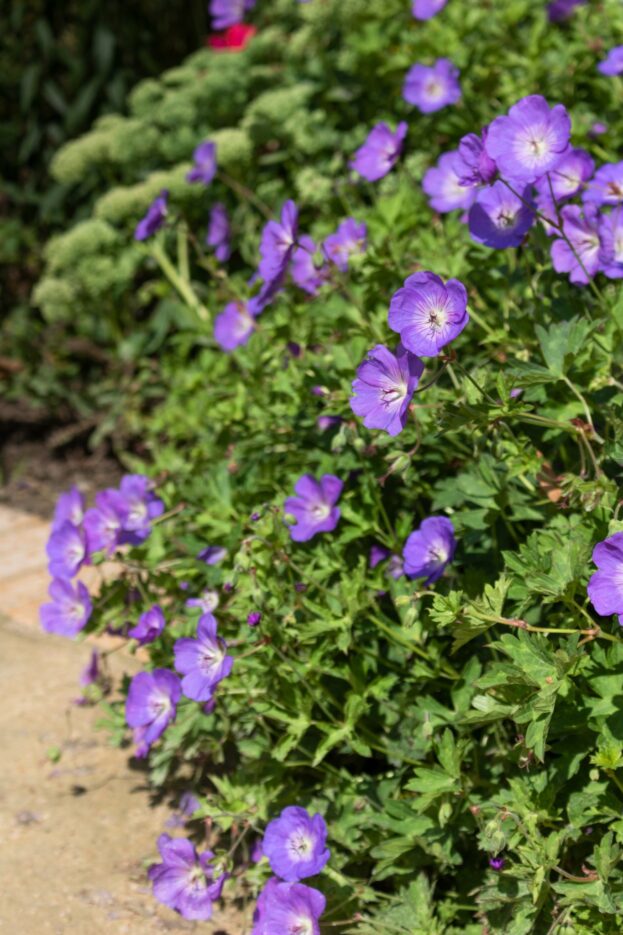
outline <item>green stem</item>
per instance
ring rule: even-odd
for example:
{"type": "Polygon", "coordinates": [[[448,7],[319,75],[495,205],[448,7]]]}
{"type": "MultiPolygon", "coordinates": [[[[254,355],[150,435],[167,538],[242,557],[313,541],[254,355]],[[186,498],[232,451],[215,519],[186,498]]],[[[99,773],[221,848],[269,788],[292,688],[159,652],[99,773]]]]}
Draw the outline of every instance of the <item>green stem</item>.
{"type": "Polygon", "coordinates": [[[210,317],[207,310],[200,301],[192,288],[189,280],[182,278],[160,244],[156,241],[152,247],[152,255],[160,267],[163,273],[180,296],[191,309],[196,312],[197,316],[203,321],[208,321],[210,317]]]}

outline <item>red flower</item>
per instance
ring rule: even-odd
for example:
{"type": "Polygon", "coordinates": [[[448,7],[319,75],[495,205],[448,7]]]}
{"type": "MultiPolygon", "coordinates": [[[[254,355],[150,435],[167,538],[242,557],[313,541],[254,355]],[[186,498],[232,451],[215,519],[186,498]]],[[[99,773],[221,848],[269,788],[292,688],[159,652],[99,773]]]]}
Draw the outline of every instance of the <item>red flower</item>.
{"type": "Polygon", "coordinates": [[[208,37],[207,42],[210,48],[218,50],[235,51],[244,49],[247,44],[256,33],[256,28],[250,24],[238,23],[221,32],[215,33],[208,37]]]}

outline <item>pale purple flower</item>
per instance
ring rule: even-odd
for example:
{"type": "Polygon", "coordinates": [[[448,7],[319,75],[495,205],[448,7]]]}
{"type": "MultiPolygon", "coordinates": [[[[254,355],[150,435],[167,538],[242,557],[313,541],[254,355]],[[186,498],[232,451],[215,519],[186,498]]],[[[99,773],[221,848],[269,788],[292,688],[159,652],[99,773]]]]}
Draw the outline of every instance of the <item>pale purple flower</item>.
{"type": "Polygon", "coordinates": [[[458,150],[462,165],[458,166],[461,185],[470,186],[492,183],[498,168],[487,152],[485,145],[488,133],[488,127],[484,127],[480,135],[473,133],[468,134],[460,140],[458,150]]]}
{"type": "Polygon", "coordinates": [[[388,315],[389,327],[400,334],[402,346],[419,356],[436,356],[442,348],[459,335],[469,320],[467,309],[467,292],[460,280],[450,279],[445,284],[441,278],[432,272],[424,271],[410,276],[392,298],[388,315]]]}
{"type": "Polygon", "coordinates": [[[400,122],[394,133],[387,124],[381,122],[372,129],[363,145],[355,152],[354,157],[350,164],[351,168],[368,181],[376,181],[387,175],[397,162],[402,150],[408,127],[406,122],[400,122]]]}
{"type": "Polygon", "coordinates": [[[299,883],[282,882],[273,877],[268,881],[259,895],[253,919],[252,935],[320,935],[319,919],[326,907],[325,897],[320,891],[299,883]]]}
{"type": "Polygon", "coordinates": [[[219,563],[227,556],[227,550],[224,546],[214,545],[209,545],[205,547],[198,553],[197,558],[209,565],[214,565],[219,563]]]}
{"type": "Polygon", "coordinates": [[[146,214],[139,222],[135,228],[134,239],[138,241],[143,241],[153,236],[164,224],[166,219],[168,208],[168,197],[169,193],[166,189],[161,191],[160,195],[150,205],[146,214]]]}
{"type": "Polygon", "coordinates": [[[453,524],[447,517],[430,517],[422,521],[419,527],[409,535],[403,548],[404,572],[407,576],[414,578],[426,578],[423,586],[428,586],[439,579],[447,565],[452,561],[456,547],[453,524]]]}
{"type": "Polygon", "coordinates": [[[217,202],[213,206],[210,212],[209,223],[206,238],[206,244],[214,248],[214,253],[217,260],[222,263],[226,262],[230,257],[231,253],[230,238],[230,227],[229,220],[226,208],[223,203],[217,202]]]}
{"type": "Polygon", "coordinates": [[[552,0],[547,7],[547,12],[550,22],[560,22],[569,18],[572,14],[577,6],[585,4],[586,0],[552,0]]]}
{"type": "Polygon", "coordinates": [[[162,609],[159,605],[154,605],[140,616],[136,626],[132,628],[128,631],[128,636],[138,641],[139,645],[146,645],[152,642],[158,638],[164,630],[166,622],[162,609]]]}
{"type": "Polygon", "coordinates": [[[539,95],[531,95],[522,99],[510,108],[508,115],[496,117],[489,126],[485,146],[487,153],[495,162],[502,177],[525,184],[533,182],[555,168],[568,148],[571,124],[565,106],[558,104],[551,108],[545,98],[539,95]]]}
{"type": "Polygon", "coordinates": [[[409,405],[424,369],[423,362],[399,343],[394,354],[385,345],[377,345],[369,352],[367,357],[357,369],[357,375],[352,384],[354,395],[350,400],[350,406],[355,414],[363,418],[365,427],[382,429],[392,436],[399,434],[407,424],[409,405]]]}
{"type": "Polygon", "coordinates": [[[108,488],[103,491],[97,493],[95,499],[95,506],[86,511],[84,519],[84,527],[86,534],[89,554],[102,550],[110,554],[116,549],[120,542],[122,531],[122,517],[124,509],[124,503],[118,490],[108,488]]]}
{"type": "Polygon", "coordinates": [[[398,555],[392,555],[389,560],[386,572],[388,576],[392,577],[396,580],[403,576],[404,572],[404,564],[402,556],[398,555]]]}
{"type": "Polygon", "coordinates": [[[198,854],[190,840],[179,838],[175,839],[164,833],[157,840],[162,862],[151,866],[148,871],[149,878],[152,882],[154,895],[158,901],[179,913],[184,919],[206,921],[212,917],[212,903],[221,897],[223,885],[229,875],[225,873],[214,879],[214,867],[210,864],[215,855],[210,850],[198,854]]]}
{"type": "Polygon", "coordinates": [[[530,207],[530,188],[526,186],[521,198],[516,195],[500,180],[479,191],[475,202],[470,209],[468,217],[469,230],[473,239],[492,248],[501,249],[520,246],[528,230],[533,226],[535,219],[534,209],[530,207]]]}
{"type": "Polygon", "coordinates": [[[261,622],[262,616],[261,612],[256,611],[248,614],[247,619],[247,624],[251,627],[256,627],[261,622]]]}
{"type": "Polygon", "coordinates": [[[330,859],[330,850],[326,847],[327,829],[326,823],[320,814],[310,815],[304,808],[297,806],[290,806],[283,809],[279,818],[272,820],[267,826],[263,840],[263,853],[268,858],[272,871],[279,877],[288,882],[294,882],[319,873],[330,859]]]}
{"type": "Polygon", "coordinates": [[[153,743],[162,735],[169,723],[175,719],[178,704],[182,692],[179,677],[167,669],[159,668],[149,672],[141,672],[134,676],[130,684],[125,709],[127,724],[134,729],[134,739],[138,746],[137,756],[145,756],[153,743]]]}
{"type": "Polygon", "coordinates": [[[323,265],[317,265],[315,261],[315,255],[317,251],[316,245],[312,238],[307,235],[301,235],[298,240],[299,245],[294,251],[292,255],[291,276],[296,285],[311,295],[315,295],[327,279],[328,273],[327,267],[323,265]]]}
{"type": "Polygon", "coordinates": [[[623,202],[623,161],[615,164],[605,164],[598,169],[592,179],[587,185],[583,198],[584,202],[599,205],[615,205],[623,202]]]}
{"type": "Polygon", "coordinates": [[[194,165],[193,169],[186,174],[186,180],[190,183],[201,183],[208,186],[212,181],[217,171],[216,148],[216,144],[208,139],[195,148],[193,155],[194,165]]]}
{"type": "Polygon", "coordinates": [[[219,597],[217,592],[213,590],[207,589],[200,593],[199,597],[186,599],[185,606],[191,608],[199,608],[204,613],[212,613],[217,607],[219,603],[219,597]]]}
{"type": "Polygon", "coordinates": [[[428,195],[430,207],[441,214],[456,210],[467,210],[473,204],[477,191],[475,187],[465,185],[463,181],[469,170],[457,151],[451,151],[441,155],[435,167],[428,168],[423,178],[422,185],[424,192],[428,195]]]}
{"type": "Polygon", "coordinates": [[[283,511],[295,517],[296,523],[289,528],[291,538],[297,542],[308,541],[318,533],[334,531],[342,513],[336,504],[340,497],[343,486],[343,482],[333,475],[323,475],[319,481],[306,473],[296,483],[294,489],[297,496],[286,498],[283,511]]]}
{"type": "Polygon", "coordinates": [[[493,857],[489,859],[489,864],[492,869],[496,871],[501,871],[505,864],[505,858],[500,856],[498,857],[493,857]]]}
{"type": "Polygon", "coordinates": [[[174,645],[175,669],[183,675],[182,688],[184,695],[193,700],[203,702],[210,700],[218,683],[230,675],[233,665],[233,657],[226,654],[227,646],[226,641],[217,635],[217,622],[212,614],[204,614],[199,618],[196,638],[182,638],[177,640],[174,645]]]}
{"type": "Polygon", "coordinates": [[[86,687],[97,682],[100,676],[100,670],[99,663],[100,657],[98,649],[93,649],[88,664],[82,671],[79,678],[79,682],[81,686],[86,687]]]}
{"type": "Polygon", "coordinates": [[[212,25],[215,30],[223,30],[242,22],[246,13],[255,6],[256,0],[210,0],[210,4],[209,11],[212,18],[212,25]]]}
{"type": "Polygon", "coordinates": [[[370,548],[369,557],[369,566],[372,570],[379,564],[391,556],[391,550],[379,545],[375,544],[370,548]]]}
{"type": "Polygon", "coordinates": [[[328,236],[323,243],[323,251],[326,258],[334,264],[341,271],[345,273],[348,269],[350,255],[365,253],[366,247],[367,228],[364,222],[359,223],[353,217],[348,217],[340,223],[336,232],[328,236]]]}
{"type": "Polygon", "coordinates": [[[67,580],[55,579],[49,585],[48,592],[53,601],[40,607],[40,620],[42,628],[47,632],[71,638],[76,636],[84,627],[91,616],[92,606],[88,591],[85,585],[79,581],[74,586],[67,580]]]}
{"type": "Polygon", "coordinates": [[[605,134],[608,130],[608,125],[600,121],[594,121],[590,128],[588,136],[595,137],[605,134]]]}
{"type": "Polygon", "coordinates": [[[135,474],[130,474],[123,477],[119,487],[122,530],[121,543],[128,542],[135,545],[147,538],[151,531],[151,522],[164,512],[164,504],[152,491],[149,479],[145,475],[135,474]]]}
{"type": "Polygon", "coordinates": [[[598,71],[607,76],[615,76],[623,73],[623,44],[613,48],[609,51],[606,58],[597,65],[598,71]]]}
{"type": "Polygon", "coordinates": [[[260,251],[261,259],[257,270],[265,283],[272,283],[281,279],[288,265],[297,242],[298,228],[298,208],[293,201],[287,200],[282,208],[280,221],[272,220],[267,222],[263,229],[260,245],[260,251]]]}
{"type": "Polygon", "coordinates": [[[555,201],[563,201],[576,195],[592,177],[595,168],[593,159],[585,150],[570,148],[562,157],[556,167],[545,177],[540,180],[537,187],[541,191],[551,196],[552,190],[555,201]]]}
{"type": "Polygon", "coordinates": [[[52,531],[54,531],[68,521],[77,527],[81,526],[84,518],[85,506],[85,501],[84,497],[80,492],[77,487],[73,486],[70,490],[59,495],[55,508],[52,524],[52,531]]]}
{"type": "Polygon", "coordinates": [[[623,612],[623,533],[619,532],[598,543],[593,550],[592,559],[598,570],[591,576],[587,588],[588,597],[596,612],[601,616],[619,615],[620,623],[623,612]]]}
{"type": "Polygon", "coordinates": [[[412,9],[412,13],[415,19],[423,21],[429,20],[439,13],[445,6],[448,0],[413,0],[412,9]]]}
{"type": "Polygon", "coordinates": [[[255,317],[250,310],[250,303],[235,301],[227,304],[224,309],[214,320],[214,339],[221,348],[228,353],[247,343],[256,327],[255,317]]]}
{"type": "Polygon", "coordinates": [[[46,550],[49,561],[48,568],[52,577],[56,578],[71,579],[76,575],[86,558],[86,544],[84,531],[67,520],[55,529],[51,534],[46,545],[46,550]]]}
{"type": "Polygon", "coordinates": [[[316,425],[319,431],[326,431],[332,428],[334,428],[342,424],[343,420],[340,416],[322,415],[316,419],[316,425]]]}
{"type": "Polygon", "coordinates": [[[448,58],[440,58],[430,67],[417,63],[410,68],[406,76],[403,91],[403,97],[409,103],[417,107],[421,112],[426,114],[435,112],[449,105],[457,102],[461,97],[461,89],[459,81],[459,70],[448,58]]]}
{"type": "Polygon", "coordinates": [[[599,216],[597,206],[587,203],[583,209],[575,205],[566,205],[561,209],[562,229],[569,243],[561,238],[553,241],[551,248],[552,264],[557,273],[569,273],[570,282],[577,284],[587,284],[600,268],[600,256],[601,244],[599,234],[599,216]]]}
{"type": "Polygon", "coordinates": [[[602,270],[607,277],[613,279],[623,279],[623,206],[619,206],[613,209],[611,213],[602,215],[599,221],[599,235],[601,244],[600,255],[600,262],[602,266],[602,270]]]}

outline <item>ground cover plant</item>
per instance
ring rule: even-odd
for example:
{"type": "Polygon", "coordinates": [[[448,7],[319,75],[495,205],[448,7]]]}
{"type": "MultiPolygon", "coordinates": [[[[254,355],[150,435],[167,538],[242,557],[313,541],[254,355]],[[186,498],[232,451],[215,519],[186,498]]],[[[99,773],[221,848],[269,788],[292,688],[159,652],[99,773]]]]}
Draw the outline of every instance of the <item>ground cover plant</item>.
{"type": "MultiPolygon", "coordinates": [[[[53,242],[37,301],[71,327],[93,329],[118,359],[134,363],[109,424],[141,440],[141,458],[126,454],[127,476],[87,505],[75,489],[60,498],[48,546],[52,600],[41,609],[44,629],[67,636],[109,630],[142,654],[143,670],[104,702],[109,731],[147,762],[155,790],[184,789],[185,833],[161,836],[149,872],[155,897],[189,919],[208,919],[219,897],[256,899],[253,935],[327,933],[618,933],[623,922],[622,723],[623,524],[619,486],[622,466],[623,198],[619,4],[516,2],[494,5],[395,0],[374,9],[356,0],[238,4],[214,0],[211,12],[245,50],[201,52],[178,72],[136,90],[135,117],[102,127],[58,154],[57,171],[90,171],[117,186],[102,193],[92,219],[53,242]],[[115,576],[92,594],[76,579],[82,565],[115,557],[115,576]],[[245,16],[259,27],[255,37],[239,27],[245,16]]],[[[85,677],[87,698],[101,698],[104,660],[96,658],[85,677]]]]}

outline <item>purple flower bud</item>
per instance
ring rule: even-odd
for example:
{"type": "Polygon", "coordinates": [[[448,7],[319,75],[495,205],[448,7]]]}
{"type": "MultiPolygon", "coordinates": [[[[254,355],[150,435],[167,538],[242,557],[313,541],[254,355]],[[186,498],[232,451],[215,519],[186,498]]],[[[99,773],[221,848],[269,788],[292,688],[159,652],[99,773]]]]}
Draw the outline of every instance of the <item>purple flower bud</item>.
{"type": "Polygon", "coordinates": [[[253,512],[250,517],[251,522],[257,522],[261,517],[259,512],[253,512]]]}
{"type": "Polygon", "coordinates": [[[95,648],[92,652],[89,663],[82,672],[79,680],[81,685],[85,687],[94,683],[98,680],[100,672],[99,667],[99,652],[95,648]]]}
{"type": "Polygon", "coordinates": [[[212,714],[216,706],[216,698],[212,697],[204,704],[202,708],[203,712],[207,715],[212,714]]]}
{"type": "Polygon", "coordinates": [[[249,613],[247,618],[247,622],[250,627],[256,627],[260,622],[262,617],[261,613],[256,611],[249,613]]]}
{"type": "Polygon", "coordinates": [[[223,591],[227,593],[231,593],[234,589],[234,585],[230,582],[225,582],[222,587],[223,587],[223,591]]]}
{"type": "Polygon", "coordinates": [[[288,351],[293,357],[298,358],[302,355],[302,349],[299,343],[293,342],[289,342],[286,346],[288,351]]]}
{"type": "Polygon", "coordinates": [[[306,591],[307,587],[306,583],[300,582],[296,582],[294,586],[296,592],[301,593],[306,591]]]}
{"type": "Polygon", "coordinates": [[[319,397],[323,397],[328,395],[328,390],[321,386],[314,386],[311,391],[313,395],[319,397]]]}
{"type": "Polygon", "coordinates": [[[492,869],[496,871],[501,871],[505,864],[505,859],[502,857],[494,857],[489,859],[489,864],[492,869]]]}
{"type": "Polygon", "coordinates": [[[224,559],[227,554],[227,549],[221,546],[212,545],[204,548],[198,553],[197,558],[209,565],[214,565],[219,563],[224,559]]]}
{"type": "Polygon", "coordinates": [[[601,135],[607,132],[608,128],[607,124],[599,121],[595,121],[592,125],[589,131],[589,136],[593,137],[601,135]]]}
{"type": "Polygon", "coordinates": [[[335,416],[324,415],[318,417],[316,421],[316,425],[319,431],[324,431],[339,426],[343,421],[341,417],[335,416]]]}

